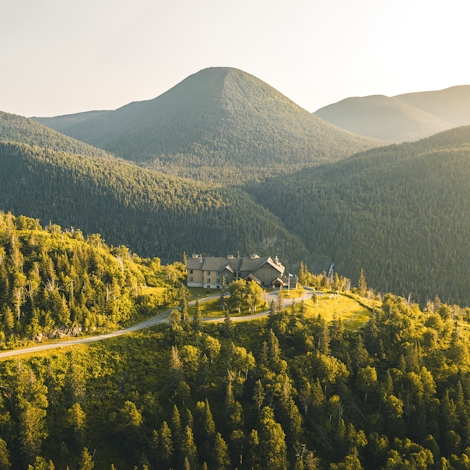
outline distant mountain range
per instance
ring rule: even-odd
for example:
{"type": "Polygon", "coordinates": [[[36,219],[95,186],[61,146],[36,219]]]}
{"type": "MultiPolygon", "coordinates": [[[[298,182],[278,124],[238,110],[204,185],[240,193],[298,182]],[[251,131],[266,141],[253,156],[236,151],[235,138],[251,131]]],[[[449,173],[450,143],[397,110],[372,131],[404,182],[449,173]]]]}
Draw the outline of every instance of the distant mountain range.
{"type": "Polygon", "coordinates": [[[333,263],[339,272],[356,280],[362,267],[376,289],[407,295],[411,291],[415,300],[423,302],[437,294],[447,302],[470,303],[467,281],[470,277],[468,228],[470,224],[470,127],[451,129],[413,143],[384,145],[384,141],[412,140],[466,122],[468,87],[390,97],[380,96],[347,99],[318,111],[357,132],[368,132],[375,139],[362,137],[328,123],[303,109],[265,83],[244,72],[229,68],[212,68],[198,72],[154,100],[129,104],[115,111],[99,111],[35,120],[0,112],[0,139],[6,143],[0,143],[0,209],[60,224],[80,228],[87,233],[100,232],[110,244],[126,244],[142,256],[160,256],[165,262],[180,258],[183,251],[217,255],[236,253],[277,254],[293,268],[303,258],[316,271],[326,269],[333,263]],[[67,133],[71,138],[44,126],[40,122],[67,133]]]}
{"type": "Polygon", "coordinates": [[[403,295],[413,294],[414,300],[423,303],[437,294],[446,301],[470,304],[468,281],[470,277],[470,238],[468,234],[470,223],[470,127],[459,127],[414,143],[406,143],[370,150],[337,163],[276,178],[250,189],[256,201],[281,218],[287,229],[301,238],[311,253],[312,269],[327,270],[332,263],[339,272],[356,280],[362,267],[376,288],[384,292],[390,291],[403,295]]]}
{"type": "Polygon", "coordinates": [[[315,115],[342,128],[361,135],[394,142],[415,141],[454,127],[451,123],[442,120],[413,106],[407,104],[397,99],[379,95],[360,98],[348,98],[338,103],[333,104],[316,111],[315,115]]]}
{"type": "Polygon", "coordinates": [[[399,100],[422,110],[439,118],[449,122],[455,126],[470,125],[470,85],[463,85],[461,86],[456,86],[437,91],[430,91],[404,94],[395,96],[399,100]]]}
{"type": "Polygon", "coordinates": [[[406,94],[393,97],[379,95],[348,98],[317,110],[314,114],[319,117],[337,126],[360,135],[398,143],[406,141],[415,141],[454,127],[470,124],[470,86],[458,86],[442,90],[406,94]]]}
{"type": "Polygon", "coordinates": [[[71,136],[131,161],[140,162],[169,173],[201,179],[236,183],[242,181],[259,179],[307,167],[339,160],[359,151],[378,146],[384,143],[346,132],[314,116],[265,83],[250,74],[231,68],[209,68],[190,76],[168,91],[153,100],[131,103],[115,111],[99,112],[50,118],[34,118],[39,122],[71,136]]]}

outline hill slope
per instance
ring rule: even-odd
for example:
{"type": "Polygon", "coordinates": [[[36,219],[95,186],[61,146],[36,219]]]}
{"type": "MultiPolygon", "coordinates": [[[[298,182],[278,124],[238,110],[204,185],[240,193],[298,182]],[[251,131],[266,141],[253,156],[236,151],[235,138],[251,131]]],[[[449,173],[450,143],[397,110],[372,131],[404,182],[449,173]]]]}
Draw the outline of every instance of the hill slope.
{"type": "MultiPolygon", "coordinates": [[[[63,129],[69,135],[132,161],[144,162],[162,170],[192,177],[220,180],[224,177],[228,180],[235,175],[240,179],[257,179],[269,174],[273,175],[344,158],[358,151],[377,146],[382,143],[351,134],[326,123],[297,105],[270,86],[253,76],[239,70],[230,68],[209,68],[192,75],[162,95],[152,100],[132,103],[115,111],[104,113],[63,129]]],[[[53,119],[49,124],[55,126],[53,119]]]]}
{"type": "Polygon", "coordinates": [[[17,115],[6,113],[0,111],[0,141],[13,141],[43,148],[47,148],[58,151],[65,151],[71,153],[99,157],[111,157],[109,154],[101,149],[96,148],[55,131],[33,120],[17,115]]]}
{"type": "Polygon", "coordinates": [[[414,141],[454,127],[451,123],[447,122],[397,99],[381,95],[348,98],[315,111],[315,115],[339,127],[360,135],[395,142],[414,141]]]}
{"type": "Polygon", "coordinates": [[[305,253],[302,243],[283,228],[280,220],[252,201],[246,193],[233,189],[217,189],[192,181],[171,177],[118,160],[107,160],[55,152],[12,143],[0,143],[0,188],[0,209],[40,219],[46,223],[52,221],[65,227],[78,227],[86,233],[101,233],[109,243],[127,245],[144,256],[160,256],[164,261],[180,259],[183,252],[200,252],[216,255],[239,252],[244,253],[275,254],[297,260],[305,253]]]}
{"type": "Polygon", "coordinates": [[[40,123],[57,131],[65,134],[68,128],[84,122],[90,119],[98,116],[109,111],[104,110],[100,110],[98,111],[91,111],[73,114],[57,116],[55,117],[31,117],[31,119],[40,123]]]}
{"type": "Polygon", "coordinates": [[[452,123],[456,126],[470,125],[470,85],[464,85],[460,86],[456,86],[441,90],[404,94],[395,96],[396,99],[413,106],[442,119],[452,123]]]}
{"type": "Polygon", "coordinates": [[[362,267],[374,286],[380,290],[408,295],[412,291],[414,299],[423,302],[437,294],[448,302],[470,303],[468,284],[470,277],[470,239],[468,235],[470,224],[470,126],[450,130],[419,142],[391,146],[366,152],[336,164],[308,170],[283,178],[277,178],[252,190],[258,201],[283,220],[287,228],[302,238],[314,256],[313,261],[315,269],[327,269],[332,262],[340,273],[356,280],[362,267]]]}

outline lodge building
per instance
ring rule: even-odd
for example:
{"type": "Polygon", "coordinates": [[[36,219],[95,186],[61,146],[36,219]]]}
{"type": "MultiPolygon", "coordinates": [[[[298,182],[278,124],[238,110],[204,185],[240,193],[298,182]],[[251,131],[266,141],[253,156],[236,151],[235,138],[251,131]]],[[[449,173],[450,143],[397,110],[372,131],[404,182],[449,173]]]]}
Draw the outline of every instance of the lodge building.
{"type": "Polygon", "coordinates": [[[234,257],[232,254],[225,257],[203,257],[202,255],[194,254],[187,260],[187,287],[194,287],[215,288],[220,289],[224,284],[227,285],[234,281],[242,279],[251,282],[257,282],[262,288],[277,287],[286,287],[293,289],[297,287],[297,276],[290,275],[284,276],[285,268],[279,261],[276,255],[274,260],[270,257],[260,257],[255,254],[248,257],[234,257]]]}

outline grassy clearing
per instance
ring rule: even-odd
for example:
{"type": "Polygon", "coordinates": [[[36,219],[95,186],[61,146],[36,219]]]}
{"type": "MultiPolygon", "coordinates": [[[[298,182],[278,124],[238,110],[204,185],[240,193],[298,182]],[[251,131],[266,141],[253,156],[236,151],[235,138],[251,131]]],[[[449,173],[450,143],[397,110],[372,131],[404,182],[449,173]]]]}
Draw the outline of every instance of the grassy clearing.
{"type": "MultiPolygon", "coordinates": [[[[211,300],[205,302],[201,302],[199,305],[201,311],[202,317],[219,317],[225,315],[220,307],[220,301],[217,297],[217,299],[211,300]]],[[[196,307],[192,305],[189,309],[189,314],[191,318],[195,315],[196,307]]]]}
{"type": "Polygon", "coordinates": [[[366,322],[367,322],[371,314],[371,310],[360,303],[351,297],[340,294],[336,297],[331,294],[326,294],[322,295],[318,295],[318,305],[316,306],[311,299],[304,302],[307,308],[307,315],[317,316],[319,314],[328,322],[332,320],[335,316],[343,321],[346,329],[351,330],[355,330],[366,322]]]}
{"type": "Polygon", "coordinates": [[[292,289],[286,290],[288,289],[283,289],[282,294],[284,298],[295,299],[296,299],[304,295],[305,293],[304,289],[300,287],[301,288],[296,289],[292,289]]]}
{"type": "Polygon", "coordinates": [[[187,289],[191,292],[192,296],[188,299],[190,300],[194,300],[198,298],[202,298],[221,293],[221,289],[213,289],[198,287],[192,287],[187,289]]]}

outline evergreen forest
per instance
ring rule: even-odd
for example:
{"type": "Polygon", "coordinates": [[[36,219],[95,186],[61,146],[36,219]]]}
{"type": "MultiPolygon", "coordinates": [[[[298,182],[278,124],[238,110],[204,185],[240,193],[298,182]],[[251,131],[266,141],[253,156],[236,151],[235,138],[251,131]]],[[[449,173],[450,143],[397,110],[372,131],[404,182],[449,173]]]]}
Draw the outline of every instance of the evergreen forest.
{"type": "Polygon", "coordinates": [[[221,188],[159,173],[116,159],[104,159],[47,150],[22,144],[0,142],[0,182],[2,189],[0,193],[0,207],[16,215],[20,214],[39,219],[43,225],[53,222],[65,228],[78,227],[87,235],[98,232],[110,244],[127,246],[142,256],[151,257],[158,256],[165,263],[181,259],[182,251],[215,254],[257,253],[270,256],[273,252],[293,262],[301,258],[306,252],[302,242],[286,230],[278,218],[256,203],[243,191],[233,188],[221,188]]]}
{"type": "MultiPolygon", "coordinates": [[[[0,362],[0,468],[5,469],[178,469],[385,469],[466,469],[470,464],[470,382],[469,333],[470,309],[443,304],[437,297],[422,310],[409,300],[389,294],[369,314],[369,320],[358,329],[348,328],[338,316],[329,322],[302,302],[286,308],[279,302],[266,318],[238,324],[229,320],[217,325],[187,318],[187,291],[176,288],[173,302],[182,309],[173,311],[170,323],[120,338],[19,359],[0,362]]],[[[338,295],[367,295],[364,278],[353,294],[340,291],[339,285],[331,286],[338,295]]],[[[326,281],[303,271],[311,282],[326,281]]]]}
{"type": "Polygon", "coordinates": [[[326,165],[287,176],[279,177],[258,186],[252,186],[249,191],[259,203],[281,218],[287,228],[302,239],[310,252],[311,266],[316,271],[328,270],[333,262],[334,269],[356,281],[362,267],[378,291],[395,293],[406,297],[410,294],[422,306],[437,294],[448,303],[470,304],[470,292],[468,288],[470,240],[467,233],[470,223],[468,204],[470,197],[470,126],[450,130],[417,142],[385,147],[364,152],[332,165],[326,165]]]}

